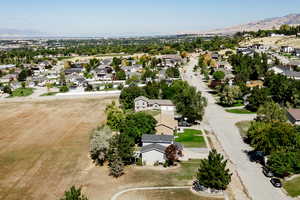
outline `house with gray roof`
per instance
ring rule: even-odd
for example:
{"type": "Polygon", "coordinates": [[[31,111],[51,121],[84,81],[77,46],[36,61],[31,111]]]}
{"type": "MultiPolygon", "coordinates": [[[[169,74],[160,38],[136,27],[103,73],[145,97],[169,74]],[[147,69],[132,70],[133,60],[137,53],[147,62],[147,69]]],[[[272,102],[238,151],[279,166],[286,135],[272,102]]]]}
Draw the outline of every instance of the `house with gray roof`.
{"type": "Polygon", "coordinates": [[[298,125],[300,125],[300,109],[288,109],[287,112],[287,117],[290,123],[298,125]]]}
{"type": "Polygon", "coordinates": [[[134,101],[135,109],[136,112],[148,110],[157,110],[166,111],[170,111],[174,112],[175,110],[175,106],[172,102],[171,100],[153,99],[149,99],[143,96],[139,96],[141,97],[137,97],[134,101]]]}
{"type": "Polygon", "coordinates": [[[180,151],[184,150],[181,144],[174,141],[174,136],[170,135],[156,135],[144,134],[142,137],[142,142],[143,144],[140,153],[143,162],[147,165],[153,165],[156,163],[164,163],[166,160],[165,151],[168,146],[172,144],[176,146],[179,151],[180,151]]]}
{"type": "Polygon", "coordinates": [[[292,78],[296,80],[300,80],[300,72],[292,70],[292,68],[291,67],[283,66],[274,66],[268,70],[272,70],[275,74],[281,74],[288,77],[288,78],[292,78]]]}

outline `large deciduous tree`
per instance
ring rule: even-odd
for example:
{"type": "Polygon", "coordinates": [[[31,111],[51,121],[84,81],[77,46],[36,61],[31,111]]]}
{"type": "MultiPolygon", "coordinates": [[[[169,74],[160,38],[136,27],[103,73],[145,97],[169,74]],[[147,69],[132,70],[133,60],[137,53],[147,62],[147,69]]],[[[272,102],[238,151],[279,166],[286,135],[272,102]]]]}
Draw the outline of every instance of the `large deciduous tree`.
{"type": "Polygon", "coordinates": [[[107,106],[105,111],[107,115],[107,125],[113,130],[118,130],[122,127],[121,126],[125,119],[125,115],[124,111],[117,106],[115,102],[114,100],[112,103],[107,106]]]}
{"type": "Polygon", "coordinates": [[[126,134],[135,140],[136,143],[139,143],[143,134],[155,134],[155,129],[157,122],[153,116],[145,113],[143,112],[136,112],[138,113],[128,114],[126,117],[122,127],[121,127],[120,131],[122,134],[126,134]]]}
{"type": "Polygon", "coordinates": [[[90,145],[90,153],[91,157],[94,161],[96,164],[103,165],[107,157],[107,153],[109,146],[109,141],[112,136],[112,132],[110,128],[106,126],[104,127],[98,128],[95,130],[93,132],[91,136],[90,145]]]}
{"type": "Polygon", "coordinates": [[[144,96],[146,95],[145,91],[141,88],[135,85],[131,85],[130,87],[124,88],[122,90],[120,96],[120,102],[122,105],[124,109],[133,109],[134,107],[134,99],[140,96],[144,96]]]}
{"type": "Polygon", "coordinates": [[[299,133],[295,129],[295,127],[288,123],[280,122],[269,123],[259,122],[253,122],[250,127],[247,133],[247,136],[250,142],[251,146],[253,146],[255,150],[264,152],[267,156],[268,155],[274,152],[281,151],[287,152],[290,151],[296,151],[300,146],[300,137],[299,133]]]}
{"type": "Polygon", "coordinates": [[[202,96],[201,92],[197,92],[195,87],[189,86],[187,82],[183,81],[179,81],[172,86],[175,93],[175,95],[173,98],[174,104],[175,102],[177,112],[183,116],[181,117],[185,117],[191,122],[196,122],[194,121],[199,120],[201,121],[204,114],[204,110],[207,103],[205,98],[202,96]]]}
{"type": "Polygon", "coordinates": [[[237,99],[241,97],[242,94],[240,89],[239,86],[234,86],[226,85],[220,92],[220,103],[224,105],[229,106],[233,105],[237,99]]]}
{"type": "Polygon", "coordinates": [[[268,94],[268,90],[264,88],[255,87],[251,92],[249,97],[247,99],[248,103],[246,107],[250,110],[253,111],[257,111],[260,106],[264,104],[267,100],[269,100],[268,94]]]}
{"type": "Polygon", "coordinates": [[[285,122],[287,121],[286,112],[284,108],[283,108],[278,104],[273,101],[267,101],[262,105],[260,106],[257,112],[257,119],[255,120],[266,122],[285,122]]]}

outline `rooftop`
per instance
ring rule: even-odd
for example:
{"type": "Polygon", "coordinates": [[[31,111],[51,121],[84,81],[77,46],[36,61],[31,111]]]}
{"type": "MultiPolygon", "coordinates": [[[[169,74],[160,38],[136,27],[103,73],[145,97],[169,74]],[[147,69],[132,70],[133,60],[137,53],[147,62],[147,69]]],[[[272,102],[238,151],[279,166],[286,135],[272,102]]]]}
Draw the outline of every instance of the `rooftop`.
{"type": "Polygon", "coordinates": [[[172,143],[174,140],[174,136],[170,135],[158,135],[144,134],[142,137],[142,142],[145,143],[172,143]]]}
{"type": "Polygon", "coordinates": [[[296,121],[300,120],[300,109],[288,109],[288,113],[296,120],[298,120],[296,121]]]}
{"type": "Polygon", "coordinates": [[[143,153],[153,150],[156,150],[162,153],[164,153],[166,148],[165,146],[158,144],[154,144],[156,143],[148,145],[142,147],[140,152],[143,153]]]}

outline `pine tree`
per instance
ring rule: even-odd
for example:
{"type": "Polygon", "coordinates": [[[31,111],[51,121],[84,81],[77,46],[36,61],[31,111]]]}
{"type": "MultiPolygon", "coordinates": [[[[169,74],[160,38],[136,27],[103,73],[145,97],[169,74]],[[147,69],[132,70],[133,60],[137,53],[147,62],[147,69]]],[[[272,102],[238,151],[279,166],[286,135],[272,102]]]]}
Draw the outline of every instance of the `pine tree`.
{"type": "Polygon", "coordinates": [[[73,185],[69,190],[64,193],[64,197],[59,200],[88,200],[88,198],[81,193],[81,188],[76,189],[75,185],[74,187],[73,185]]]}
{"type": "Polygon", "coordinates": [[[121,159],[117,154],[114,161],[111,161],[113,162],[109,164],[110,170],[110,175],[116,178],[117,178],[123,175],[124,173],[124,165],[121,159]]]}
{"type": "Polygon", "coordinates": [[[203,159],[201,160],[197,175],[197,183],[205,187],[218,190],[225,190],[230,182],[232,174],[230,173],[229,169],[226,169],[227,160],[224,160],[224,158],[220,153],[219,155],[215,149],[211,150],[207,159],[203,159]]]}

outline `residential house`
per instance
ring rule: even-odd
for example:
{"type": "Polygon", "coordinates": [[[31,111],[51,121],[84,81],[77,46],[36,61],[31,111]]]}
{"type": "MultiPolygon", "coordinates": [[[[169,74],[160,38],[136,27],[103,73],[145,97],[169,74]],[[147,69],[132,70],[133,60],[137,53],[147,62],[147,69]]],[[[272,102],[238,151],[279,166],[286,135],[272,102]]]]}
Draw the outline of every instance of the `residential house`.
{"type": "Polygon", "coordinates": [[[165,67],[173,67],[177,65],[177,64],[180,65],[183,61],[180,55],[176,54],[171,54],[169,55],[164,55],[161,57],[162,61],[162,65],[165,67]]]}
{"type": "Polygon", "coordinates": [[[232,71],[232,67],[233,69],[232,65],[228,62],[226,61],[218,61],[217,64],[217,68],[222,68],[228,71],[232,71]]]}
{"type": "Polygon", "coordinates": [[[138,112],[138,111],[153,110],[170,111],[174,112],[175,110],[175,105],[173,104],[171,100],[152,99],[149,99],[143,96],[139,96],[141,97],[137,97],[134,101],[135,107],[135,111],[138,112]]]}
{"type": "Polygon", "coordinates": [[[168,146],[172,144],[176,145],[181,152],[183,148],[181,144],[174,141],[174,136],[170,135],[156,135],[144,134],[142,137],[142,147],[140,153],[142,160],[142,162],[146,164],[147,165],[153,165],[156,163],[164,163],[166,160],[165,151],[168,146]]]}
{"type": "Polygon", "coordinates": [[[289,46],[281,46],[280,51],[284,53],[292,53],[294,50],[294,48],[289,46]]]}
{"type": "Polygon", "coordinates": [[[1,83],[7,83],[12,81],[16,81],[18,77],[18,73],[17,72],[13,72],[15,73],[8,74],[4,76],[1,77],[0,80],[1,83]]]}
{"type": "Polygon", "coordinates": [[[4,70],[11,69],[16,67],[16,65],[8,64],[10,65],[0,65],[0,70],[4,70]]]}
{"type": "Polygon", "coordinates": [[[65,69],[65,74],[68,75],[74,74],[78,74],[82,72],[83,72],[83,68],[67,68],[69,69],[65,69]]]}
{"type": "Polygon", "coordinates": [[[293,72],[292,67],[280,66],[274,66],[268,70],[272,70],[275,74],[281,74],[288,77],[288,78],[292,78],[296,80],[300,80],[300,72],[294,71],[293,72]]]}
{"type": "Polygon", "coordinates": [[[289,121],[293,124],[300,125],[300,109],[288,109],[287,112],[287,117],[289,121]]]}
{"type": "Polygon", "coordinates": [[[112,59],[110,58],[106,58],[101,61],[102,65],[106,65],[107,66],[111,65],[112,61],[112,59]]]}
{"type": "Polygon", "coordinates": [[[106,65],[101,65],[99,66],[93,70],[93,73],[97,80],[112,80],[113,78],[114,71],[113,70],[110,66],[106,65]]]}
{"type": "Polygon", "coordinates": [[[178,124],[177,120],[174,119],[174,112],[160,112],[160,114],[156,115],[155,118],[157,120],[157,124],[155,128],[156,130],[156,134],[161,135],[173,135],[176,130],[178,126],[178,124]]]}
{"type": "Polygon", "coordinates": [[[257,87],[262,88],[264,83],[263,81],[259,80],[250,80],[252,81],[247,81],[246,83],[246,87],[251,88],[257,87]]]}
{"type": "Polygon", "coordinates": [[[246,47],[242,47],[237,49],[237,53],[244,54],[242,55],[247,55],[251,56],[254,55],[254,50],[246,47]]]}
{"type": "Polygon", "coordinates": [[[215,60],[218,60],[219,58],[219,54],[216,52],[215,52],[211,54],[211,58],[215,60]]]}

